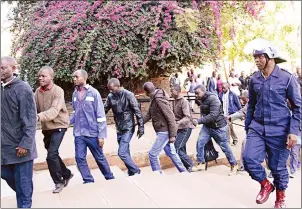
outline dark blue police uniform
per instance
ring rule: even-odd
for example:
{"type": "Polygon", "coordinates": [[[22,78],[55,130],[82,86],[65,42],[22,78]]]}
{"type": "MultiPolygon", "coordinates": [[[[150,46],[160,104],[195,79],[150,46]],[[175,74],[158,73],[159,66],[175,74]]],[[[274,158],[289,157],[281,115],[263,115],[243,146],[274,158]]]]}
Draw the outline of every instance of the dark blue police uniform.
{"type": "Polygon", "coordinates": [[[266,173],[261,164],[268,155],[268,165],[274,178],[274,184],[277,189],[284,190],[287,188],[288,180],[288,173],[286,163],[289,156],[289,151],[286,144],[288,135],[291,134],[298,135],[301,130],[300,120],[301,108],[301,97],[299,85],[293,75],[289,72],[280,68],[276,64],[275,68],[269,77],[265,78],[260,70],[255,72],[251,78],[249,88],[249,99],[245,123],[245,128],[247,132],[247,136],[243,159],[245,168],[254,180],[261,182],[266,179],[266,173]],[[292,109],[290,110],[287,104],[287,99],[291,103],[292,109]]]}

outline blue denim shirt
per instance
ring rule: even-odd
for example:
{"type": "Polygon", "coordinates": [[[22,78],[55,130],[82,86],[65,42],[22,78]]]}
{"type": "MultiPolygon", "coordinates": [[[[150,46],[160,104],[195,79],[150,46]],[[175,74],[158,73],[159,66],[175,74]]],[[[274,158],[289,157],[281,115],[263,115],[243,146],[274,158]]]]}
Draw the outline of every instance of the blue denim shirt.
{"type": "Polygon", "coordinates": [[[298,136],[301,129],[300,120],[301,122],[301,99],[300,88],[297,81],[291,73],[285,70],[281,69],[276,65],[275,69],[268,78],[264,78],[261,72],[257,71],[251,78],[249,88],[249,99],[245,123],[245,128],[246,132],[250,128],[262,135],[271,136],[279,136],[293,134],[298,136]],[[287,99],[291,103],[292,109],[292,114],[287,104],[287,99]]]}
{"type": "Polygon", "coordinates": [[[74,124],[74,128],[73,132],[75,137],[79,136],[94,137],[103,138],[107,138],[107,129],[106,118],[103,103],[100,95],[98,91],[90,85],[87,85],[83,88],[86,88],[86,91],[84,97],[81,101],[78,98],[78,92],[79,91],[75,90],[72,97],[72,104],[74,111],[72,115],[70,120],[70,124],[74,124]]]}

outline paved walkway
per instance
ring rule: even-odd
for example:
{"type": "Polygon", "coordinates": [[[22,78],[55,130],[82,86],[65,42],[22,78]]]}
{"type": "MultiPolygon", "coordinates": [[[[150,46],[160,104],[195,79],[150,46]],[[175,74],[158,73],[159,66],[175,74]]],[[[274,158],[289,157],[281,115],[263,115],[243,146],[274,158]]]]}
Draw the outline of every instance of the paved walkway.
{"type": "MultiPolygon", "coordinates": [[[[150,122],[145,125],[145,135],[138,140],[135,134],[132,139],[131,144],[130,150],[135,162],[141,167],[148,166],[148,153],[156,137],[156,135],[153,129],[151,122],[150,122]]],[[[116,130],[114,125],[108,125],[108,137],[105,142],[104,148],[104,152],[107,156],[110,165],[118,165],[121,169],[125,169],[124,165],[117,155],[118,144],[117,143],[116,130]]],[[[74,155],[75,157],[74,145],[73,128],[68,128],[62,143],[59,150],[61,158],[69,165],[75,165],[74,155]]],[[[44,147],[43,139],[43,135],[41,130],[37,130],[36,136],[38,155],[38,157],[35,161],[35,170],[47,169],[46,158],[47,153],[44,147]]],[[[193,130],[190,138],[187,144],[187,151],[193,155],[194,157],[196,153],[196,144],[201,126],[199,126],[194,129],[193,130]]],[[[245,132],[243,128],[235,125],[236,132],[239,138],[239,142],[236,146],[232,146],[232,149],[237,159],[238,159],[240,153],[241,143],[245,136],[245,132]]],[[[96,166],[90,152],[88,150],[88,163],[91,168],[95,168],[96,166]]],[[[220,158],[225,158],[225,156],[217,145],[215,145],[220,152],[219,154],[220,158]]],[[[242,120],[237,122],[238,123],[243,124],[242,120]]]]}
{"type": "MultiPolygon", "coordinates": [[[[92,174],[97,178],[95,184],[83,184],[79,180],[79,173],[75,173],[75,177],[70,182],[69,186],[63,189],[61,193],[53,195],[51,191],[52,185],[47,183],[51,182],[47,175],[46,171],[38,171],[35,175],[34,187],[36,188],[33,197],[33,207],[36,208],[104,208],[201,208],[273,208],[275,197],[275,191],[270,197],[266,203],[258,206],[255,202],[255,197],[259,190],[259,184],[251,179],[245,171],[233,176],[228,176],[229,168],[223,165],[219,166],[210,167],[208,171],[192,173],[180,173],[175,169],[171,169],[165,170],[163,176],[151,171],[151,167],[146,167],[142,169],[142,174],[134,177],[126,177],[116,166],[113,170],[116,176],[115,180],[105,181],[97,169],[92,170],[92,174]],[[49,187],[42,190],[43,185],[49,187]]],[[[287,204],[288,208],[301,208],[301,172],[299,171],[296,179],[290,179],[289,186],[287,190],[287,204]]],[[[10,196],[1,199],[1,207],[16,207],[16,201],[14,196],[10,196]]]]}

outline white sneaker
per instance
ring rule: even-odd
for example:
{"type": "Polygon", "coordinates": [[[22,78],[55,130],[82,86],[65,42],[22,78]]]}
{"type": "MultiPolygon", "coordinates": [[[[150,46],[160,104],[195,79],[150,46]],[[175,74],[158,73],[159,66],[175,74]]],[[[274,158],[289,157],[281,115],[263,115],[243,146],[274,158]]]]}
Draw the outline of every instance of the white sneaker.
{"type": "Polygon", "coordinates": [[[233,165],[235,166],[231,166],[231,170],[229,174],[227,175],[231,176],[236,175],[238,170],[238,165],[233,165]]]}
{"type": "Polygon", "coordinates": [[[200,163],[197,165],[193,166],[191,172],[194,172],[206,170],[205,169],[206,164],[200,163]]]}
{"type": "Polygon", "coordinates": [[[290,173],[289,177],[291,178],[295,178],[295,173],[290,173]]]}

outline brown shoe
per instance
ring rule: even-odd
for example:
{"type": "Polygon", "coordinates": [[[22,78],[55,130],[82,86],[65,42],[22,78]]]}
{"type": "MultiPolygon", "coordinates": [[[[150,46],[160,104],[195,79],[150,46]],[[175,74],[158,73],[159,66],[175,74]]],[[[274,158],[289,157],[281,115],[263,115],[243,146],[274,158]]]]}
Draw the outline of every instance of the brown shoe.
{"type": "Polygon", "coordinates": [[[276,199],[274,208],[286,208],[285,199],[285,190],[283,191],[277,189],[276,194],[276,199]]]}
{"type": "Polygon", "coordinates": [[[275,189],[272,183],[269,182],[267,178],[264,181],[260,182],[261,186],[261,189],[258,195],[257,194],[256,203],[258,204],[262,204],[266,202],[268,200],[270,193],[272,193],[275,189]]]}

